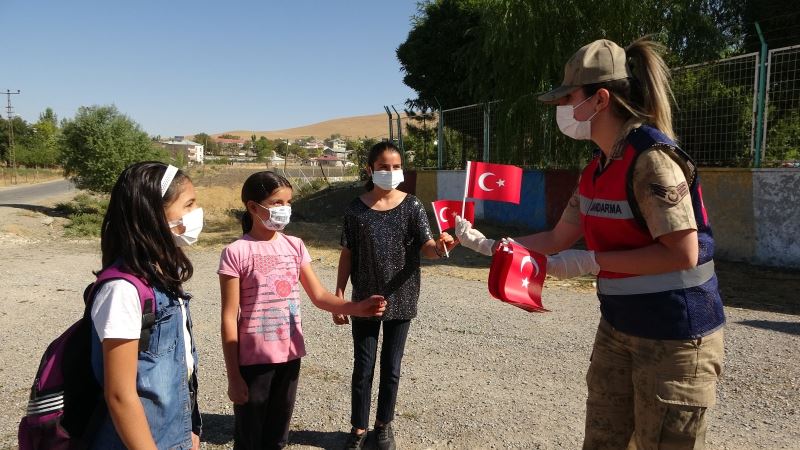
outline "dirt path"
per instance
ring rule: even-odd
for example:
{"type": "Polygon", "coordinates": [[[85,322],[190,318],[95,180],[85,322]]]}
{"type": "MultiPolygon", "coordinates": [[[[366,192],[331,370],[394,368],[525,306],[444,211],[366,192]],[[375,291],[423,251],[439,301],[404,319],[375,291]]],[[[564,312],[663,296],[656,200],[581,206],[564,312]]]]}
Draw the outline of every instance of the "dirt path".
{"type": "MultiPolygon", "coordinates": [[[[446,266],[425,265],[420,315],[413,323],[405,358],[396,418],[397,438],[401,448],[532,448],[549,449],[580,448],[586,392],[584,378],[598,316],[597,300],[585,284],[548,283],[544,295],[549,314],[529,314],[489,298],[485,285],[486,261],[460,249],[446,266]]],[[[98,241],[64,241],[60,236],[60,219],[47,216],[48,206],[38,209],[0,208],[0,343],[0,449],[16,448],[16,424],[23,413],[28,389],[44,347],[82,313],[81,292],[99,265],[98,241]]],[[[725,375],[719,386],[719,404],[710,415],[709,449],[800,449],[800,431],[797,426],[800,401],[800,322],[797,315],[727,306],[725,375]]],[[[334,448],[341,444],[348,426],[351,359],[352,346],[348,328],[333,326],[327,313],[314,309],[304,296],[303,320],[309,354],[303,361],[301,383],[292,429],[290,448],[334,448]]],[[[232,412],[225,393],[226,384],[219,341],[219,296],[215,271],[220,248],[192,248],[195,275],[188,288],[195,296],[192,306],[200,355],[201,401],[205,422],[204,449],[231,448],[232,412]]],[[[326,286],[334,286],[336,250],[328,240],[308,239],[317,273],[326,286]]],[[[792,274],[775,271],[765,276],[781,293],[798,281],[792,274]]],[[[321,230],[310,225],[296,230],[319,236],[321,230]]],[[[762,298],[747,298],[748,303],[758,304],[762,298]]],[[[329,234],[336,235],[336,231],[324,225],[329,234]]]]}

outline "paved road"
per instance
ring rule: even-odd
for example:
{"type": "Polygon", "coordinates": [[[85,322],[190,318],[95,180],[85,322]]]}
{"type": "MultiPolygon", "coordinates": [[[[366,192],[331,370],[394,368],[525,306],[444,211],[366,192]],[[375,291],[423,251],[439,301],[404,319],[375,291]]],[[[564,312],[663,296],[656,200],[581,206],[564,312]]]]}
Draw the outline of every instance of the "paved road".
{"type": "Polygon", "coordinates": [[[67,180],[57,180],[48,182],[0,189],[0,206],[9,205],[34,204],[47,198],[65,194],[76,190],[71,182],[67,180]]]}

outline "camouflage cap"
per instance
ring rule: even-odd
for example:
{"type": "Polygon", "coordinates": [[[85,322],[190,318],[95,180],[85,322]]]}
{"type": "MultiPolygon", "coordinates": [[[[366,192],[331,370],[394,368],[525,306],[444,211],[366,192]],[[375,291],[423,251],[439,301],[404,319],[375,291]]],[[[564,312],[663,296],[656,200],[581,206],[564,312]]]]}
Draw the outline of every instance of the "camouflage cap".
{"type": "Polygon", "coordinates": [[[626,63],[626,51],[611,40],[601,39],[584,46],[571,57],[565,66],[563,82],[560,86],[538,96],[540,101],[548,103],[554,102],[579,87],[586,85],[627,78],[631,75],[626,63]]]}

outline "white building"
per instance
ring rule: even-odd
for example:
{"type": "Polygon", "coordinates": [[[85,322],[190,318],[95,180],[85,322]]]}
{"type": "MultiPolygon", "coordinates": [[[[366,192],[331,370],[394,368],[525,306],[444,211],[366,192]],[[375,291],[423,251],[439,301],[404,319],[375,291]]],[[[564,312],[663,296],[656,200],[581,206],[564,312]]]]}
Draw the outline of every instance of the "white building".
{"type": "Polygon", "coordinates": [[[345,151],[346,149],[346,141],[342,139],[337,138],[332,141],[332,147],[334,151],[345,151]]]}
{"type": "Polygon", "coordinates": [[[162,142],[162,145],[176,158],[178,153],[182,153],[186,158],[187,161],[191,163],[204,164],[204,145],[186,139],[182,136],[176,136],[173,140],[162,142]]]}

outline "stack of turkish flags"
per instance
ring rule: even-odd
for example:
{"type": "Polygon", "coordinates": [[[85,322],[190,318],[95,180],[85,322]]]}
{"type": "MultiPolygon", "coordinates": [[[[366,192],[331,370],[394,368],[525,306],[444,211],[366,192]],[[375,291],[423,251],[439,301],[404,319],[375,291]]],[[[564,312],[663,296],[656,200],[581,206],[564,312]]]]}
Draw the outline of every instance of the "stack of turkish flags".
{"type": "Polygon", "coordinates": [[[547,260],[546,256],[532,251],[513,241],[502,241],[496,250],[492,260],[488,281],[489,293],[496,298],[530,312],[544,312],[549,310],[544,308],[541,299],[542,288],[546,272],[547,260]]]}

